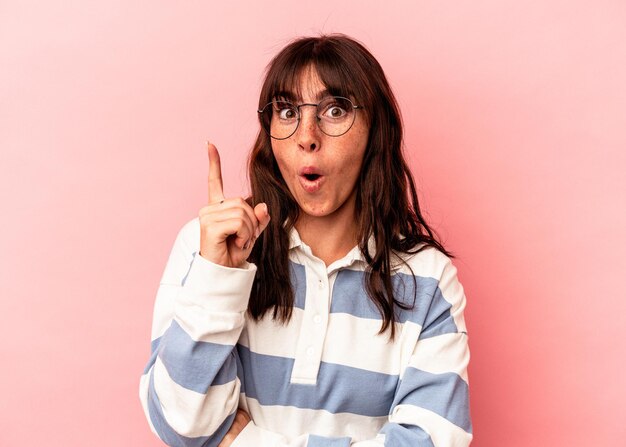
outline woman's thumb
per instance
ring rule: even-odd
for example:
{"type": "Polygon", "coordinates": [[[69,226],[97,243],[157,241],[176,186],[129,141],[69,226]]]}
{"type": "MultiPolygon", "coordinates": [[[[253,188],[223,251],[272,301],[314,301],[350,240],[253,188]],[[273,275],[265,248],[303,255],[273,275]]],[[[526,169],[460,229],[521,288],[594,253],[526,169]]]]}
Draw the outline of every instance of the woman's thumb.
{"type": "Polygon", "coordinates": [[[270,217],[266,203],[258,203],[254,208],[254,213],[257,218],[259,222],[258,232],[257,237],[265,230],[270,221],[270,217]]]}

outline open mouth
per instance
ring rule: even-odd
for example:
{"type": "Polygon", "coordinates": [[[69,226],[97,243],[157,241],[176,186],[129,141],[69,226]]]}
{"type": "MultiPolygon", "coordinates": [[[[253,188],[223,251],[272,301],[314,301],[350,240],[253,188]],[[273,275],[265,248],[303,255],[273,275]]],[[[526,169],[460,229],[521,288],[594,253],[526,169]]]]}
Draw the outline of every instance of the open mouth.
{"type": "Polygon", "coordinates": [[[317,193],[321,189],[325,179],[323,174],[321,174],[317,168],[312,166],[310,167],[306,167],[300,170],[299,174],[300,178],[300,183],[302,187],[306,192],[311,193],[317,193]]]}

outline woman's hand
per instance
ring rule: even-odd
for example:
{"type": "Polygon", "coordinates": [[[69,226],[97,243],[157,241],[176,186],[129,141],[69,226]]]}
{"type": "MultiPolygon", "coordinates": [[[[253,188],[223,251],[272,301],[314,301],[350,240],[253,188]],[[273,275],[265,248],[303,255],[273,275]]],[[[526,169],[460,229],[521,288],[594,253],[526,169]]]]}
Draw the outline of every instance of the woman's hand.
{"type": "Polygon", "coordinates": [[[219,154],[214,144],[208,143],[209,167],[208,185],[209,191],[209,204],[200,210],[199,215],[201,231],[200,250],[200,255],[213,263],[228,267],[240,267],[248,257],[256,240],[269,223],[270,219],[266,203],[257,204],[254,209],[241,197],[229,199],[224,198],[219,154]]]}
{"type": "Polygon", "coordinates": [[[247,412],[241,409],[238,409],[235,418],[231,427],[221,442],[217,447],[229,447],[235,439],[239,434],[251,420],[251,419],[247,412]]]}

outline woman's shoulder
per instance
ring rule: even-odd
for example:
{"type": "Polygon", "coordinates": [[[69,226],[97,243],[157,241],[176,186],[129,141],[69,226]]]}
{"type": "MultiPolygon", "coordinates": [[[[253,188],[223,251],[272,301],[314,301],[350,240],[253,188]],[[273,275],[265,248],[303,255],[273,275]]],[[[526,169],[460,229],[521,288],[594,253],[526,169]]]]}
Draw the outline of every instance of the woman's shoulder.
{"type": "MultiPolygon", "coordinates": [[[[447,315],[455,323],[448,328],[451,332],[464,331],[465,326],[462,315],[466,300],[463,287],[458,279],[457,270],[450,257],[433,246],[422,244],[409,253],[402,253],[400,258],[405,262],[398,262],[396,272],[401,274],[399,280],[404,286],[404,290],[413,290],[411,284],[417,287],[418,299],[428,303],[425,307],[417,305],[413,310],[406,312],[413,313],[417,312],[416,321],[422,321],[422,326],[428,327],[432,324],[436,325],[439,320],[447,315]],[[415,281],[407,280],[410,274],[415,281]]],[[[404,302],[410,304],[412,300],[407,301],[405,296],[404,302]]],[[[412,298],[413,294],[409,292],[408,297],[412,298]]]]}
{"type": "Polygon", "coordinates": [[[394,252],[393,270],[397,273],[402,273],[427,278],[440,279],[446,270],[454,267],[452,263],[451,258],[434,246],[424,243],[420,243],[414,247],[408,252],[394,252]]]}

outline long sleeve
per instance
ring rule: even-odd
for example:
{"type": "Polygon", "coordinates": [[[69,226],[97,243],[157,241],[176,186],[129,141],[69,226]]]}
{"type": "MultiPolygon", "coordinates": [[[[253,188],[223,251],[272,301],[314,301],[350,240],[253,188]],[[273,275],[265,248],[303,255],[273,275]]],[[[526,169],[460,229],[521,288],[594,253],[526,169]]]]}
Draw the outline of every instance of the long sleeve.
{"type": "Polygon", "coordinates": [[[290,439],[280,434],[262,428],[251,422],[239,435],[231,447],[257,446],[294,447],[349,447],[413,446],[418,447],[468,447],[472,439],[472,427],[469,410],[469,394],[467,370],[469,359],[468,337],[463,314],[466,302],[463,288],[457,278],[457,270],[448,259],[438,255],[439,260],[445,259],[436,276],[437,284],[433,289],[430,302],[417,304],[427,308],[421,321],[419,333],[400,376],[387,421],[372,439],[353,439],[349,437],[326,437],[313,434],[306,434],[290,439]]]}
{"type": "Polygon", "coordinates": [[[466,301],[463,289],[457,278],[457,270],[448,259],[445,264],[415,348],[403,373],[390,412],[389,421],[379,432],[385,436],[384,446],[405,446],[464,447],[469,445],[472,439],[472,428],[469,404],[469,389],[467,371],[469,356],[468,338],[463,313],[466,301]]]}
{"type": "Polygon", "coordinates": [[[237,376],[239,359],[235,347],[244,325],[244,316],[256,269],[252,263],[240,269],[226,268],[212,263],[198,255],[199,237],[199,222],[196,218],[182,228],[176,239],[159,286],[154,310],[151,347],[152,353],[140,382],[140,399],[151,428],[168,446],[217,446],[231,425],[239,403],[240,380],[237,376]]]}

